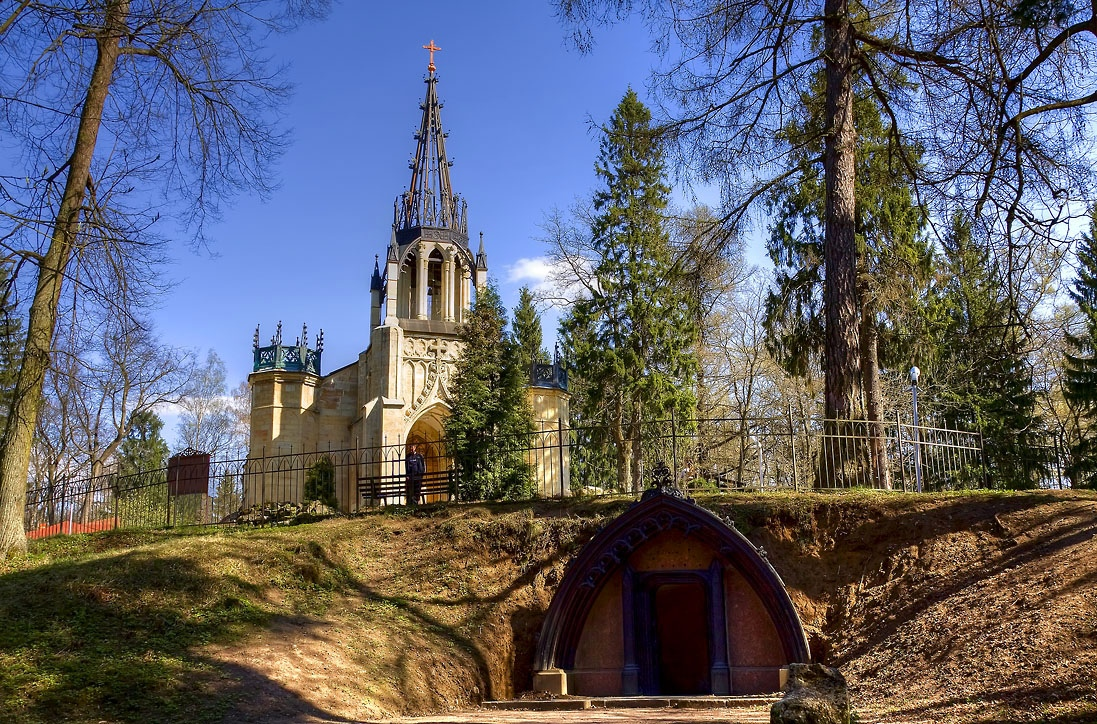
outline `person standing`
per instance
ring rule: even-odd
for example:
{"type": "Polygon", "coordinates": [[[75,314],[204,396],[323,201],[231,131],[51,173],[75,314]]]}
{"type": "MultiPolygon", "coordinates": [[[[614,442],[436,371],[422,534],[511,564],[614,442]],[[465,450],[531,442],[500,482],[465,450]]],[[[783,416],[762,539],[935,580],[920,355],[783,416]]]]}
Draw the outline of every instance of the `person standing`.
{"type": "Polygon", "coordinates": [[[425,470],[425,460],[422,454],[418,452],[417,445],[413,443],[409,448],[405,459],[406,485],[405,489],[406,505],[418,505],[421,494],[422,481],[425,470]]]}

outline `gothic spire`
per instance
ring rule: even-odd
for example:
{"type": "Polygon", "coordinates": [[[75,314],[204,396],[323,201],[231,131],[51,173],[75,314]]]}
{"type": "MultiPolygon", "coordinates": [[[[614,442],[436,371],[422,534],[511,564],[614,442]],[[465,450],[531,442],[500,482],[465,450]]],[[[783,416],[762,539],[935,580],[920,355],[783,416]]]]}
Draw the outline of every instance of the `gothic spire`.
{"type": "Polygon", "coordinates": [[[467,223],[465,202],[453,192],[450,177],[450,162],[446,154],[445,141],[446,135],[442,128],[440,117],[441,104],[437,98],[434,52],[440,50],[431,40],[429,45],[422,46],[430,52],[430,61],[425,82],[427,86],[425,101],[420,106],[423,113],[419,130],[414,136],[417,142],[415,156],[409,165],[412,172],[409,188],[398,200],[396,225],[401,231],[418,227],[430,227],[457,231],[467,241],[467,223]]]}

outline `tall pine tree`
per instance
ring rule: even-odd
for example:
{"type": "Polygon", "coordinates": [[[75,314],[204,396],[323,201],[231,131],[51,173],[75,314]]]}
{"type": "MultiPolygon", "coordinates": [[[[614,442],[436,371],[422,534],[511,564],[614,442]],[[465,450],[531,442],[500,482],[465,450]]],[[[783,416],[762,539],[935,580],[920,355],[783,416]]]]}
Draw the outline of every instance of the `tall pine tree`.
{"type": "Polygon", "coordinates": [[[1075,487],[1097,488],[1097,205],[1091,209],[1089,234],[1082,234],[1076,253],[1078,265],[1076,278],[1068,293],[1077,306],[1082,328],[1075,334],[1068,333],[1066,337],[1068,348],[1064,363],[1064,394],[1067,400],[1089,423],[1071,450],[1071,460],[1067,473],[1075,487]]]}
{"type": "Polygon", "coordinates": [[[533,430],[531,409],[526,389],[528,372],[521,371],[516,341],[506,332],[507,316],[496,289],[490,284],[478,290],[474,306],[467,322],[461,326],[460,337],[463,347],[457,362],[451,414],[445,424],[448,450],[457,463],[456,494],[461,500],[522,499],[532,495],[533,476],[528,457],[529,437],[533,430]]]}
{"type": "Polygon", "coordinates": [[[695,416],[696,330],[689,291],[677,269],[664,218],[670,189],[666,184],[662,144],[651,122],[651,113],[630,88],[604,128],[596,171],[604,186],[593,195],[595,215],[589,232],[599,255],[594,267],[591,295],[576,302],[563,326],[570,341],[573,367],[586,379],[586,394],[580,414],[585,424],[605,425],[616,451],[619,487],[639,489],[643,454],[643,422],[675,417],[686,422],[695,416]]]}
{"type": "MultiPolygon", "coordinates": [[[[909,328],[911,319],[919,319],[920,292],[929,286],[933,256],[921,233],[925,215],[913,196],[911,162],[917,163],[919,152],[908,144],[898,148],[893,126],[884,116],[877,100],[859,78],[852,108],[859,141],[855,156],[856,181],[855,232],[857,251],[857,313],[859,324],[861,377],[853,416],[868,420],[871,479],[862,482],[886,488],[891,486],[883,435],[884,404],[880,371],[889,361],[904,369],[910,364],[909,328]]],[[[823,296],[826,199],[823,165],[825,79],[820,71],[800,98],[803,105],[800,118],[787,124],[781,134],[794,149],[791,159],[796,175],[788,182],[777,185],[768,200],[774,219],[766,249],[776,268],[776,289],[769,294],[766,305],[766,325],[769,350],[790,374],[805,377],[813,366],[822,367],[825,344],[823,296]]],[[[830,463],[858,452],[830,450],[821,457],[830,463]]],[[[833,465],[820,470],[820,484],[827,485],[839,470],[833,465]]],[[[865,468],[854,464],[851,471],[865,468]]]]}

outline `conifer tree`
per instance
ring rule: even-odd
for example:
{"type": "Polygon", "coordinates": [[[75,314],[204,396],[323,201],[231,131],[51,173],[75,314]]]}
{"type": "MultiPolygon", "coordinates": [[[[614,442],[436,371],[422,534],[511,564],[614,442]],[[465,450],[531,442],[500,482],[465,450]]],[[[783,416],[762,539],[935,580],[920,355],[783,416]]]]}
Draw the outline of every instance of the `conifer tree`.
{"type": "Polygon", "coordinates": [[[564,327],[572,335],[574,368],[590,382],[581,412],[588,424],[605,424],[616,447],[619,487],[639,489],[642,453],[642,422],[676,417],[682,421],[692,420],[695,412],[696,332],[688,289],[676,267],[664,219],[669,193],[665,178],[662,144],[651,123],[651,113],[630,88],[604,127],[596,173],[604,185],[593,197],[594,217],[590,230],[593,245],[600,253],[592,272],[591,295],[575,302],[564,327]]]}
{"type": "MultiPolygon", "coordinates": [[[[988,252],[977,244],[966,221],[957,215],[948,234],[942,240],[943,260],[931,319],[935,340],[923,366],[926,410],[938,413],[949,427],[982,431],[989,485],[996,487],[1020,489],[1034,487],[1044,472],[1042,461],[1033,459],[1038,424],[1032,378],[1023,353],[1026,342],[1024,328],[1012,320],[1008,295],[988,252]]],[[[982,479],[967,482],[982,484],[982,479]]]]}
{"type": "Polygon", "coordinates": [[[1066,337],[1068,348],[1064,365],[1064,396],[1090,424],[1071,448],[1071,461],[1067,472],[1075,487],[1097,488],[1097,240],[1097,205],[1091,209],[1089,234],[1082,234],[1076,253],[1078,265],[1076,278],[1068,293],[1078,308],[1082,328],[1076,334],[1068,333],[1066,337]]]}
{"type": "Polygon", "coordinates": [[[540,363],[546,360],[547,356],[542,348],[543,334],[541,322],[533,303],[533,295],[528,287],[523,286],[519,291],[519,298],[518,303],[514,310],[514,317],[512,325],[514,339],[516,343],[519,356],[519,369],[528,377],[534,363],[540,363]]]}
{"type": "MultiPolygon", "coordinates": [[[[894,129],[881,113],[879,100],[859,86],[852,105],[857,129],[855,231],[857,254],[857,317],[859,321],[860,353],[855,415],[869,421],[872,485],[891,487],[883,436],[884,405],[880,369],[888,360],[906,369],[910,360],[910,320],[921,318],[919,295],[930,281],[932,257],[921,231],[925,214],[914,199],[909,163],[917,163],[920,155],[912,146],[897,150],[894,129]]],[[[823,165],[825,78],[817,71],[809,89],[801,94],[803,108],[799,119],[788,123],[781,133],[793,149],[792,164],[798,171],[793,181],[777,185],[768,198],[774,219],[766,249],[776,268],[776,289],[767,296],[765,323],[770,350],[790,375],[807,376],[810,366],[821,365],[825,345],[823,297],[824,271],[824,226],[826,199],[823,165]]],[[[819,483],[827,486],[837,471],[838,450],[829,450],[821,457],[829,462],[819,483]]]]}
{"type": "Polygon", "coordinates": [[[163,422],[155,413],[147,409],[142,409],[131,414],[128,433],[119,448],[118,463],[119,476],[125,477],[162,469],[167,465],[168,445],[162,436],[163,422]]]}
{"type": "Polygon", "coordinates": [[[517,344],[507,332],[507,316],[496,289],[490,284],[478,290],[470,317],[460,330],[462,352],[456,363],[452,411],[445,424],[448,450],[457,464],[456,495],[463,500],[502,499],[521,499],[531,496],[533,479],[527,452],[529,437],[533,430],[532,415],[525,387],[527,377],[520,368],[517,344]]]}

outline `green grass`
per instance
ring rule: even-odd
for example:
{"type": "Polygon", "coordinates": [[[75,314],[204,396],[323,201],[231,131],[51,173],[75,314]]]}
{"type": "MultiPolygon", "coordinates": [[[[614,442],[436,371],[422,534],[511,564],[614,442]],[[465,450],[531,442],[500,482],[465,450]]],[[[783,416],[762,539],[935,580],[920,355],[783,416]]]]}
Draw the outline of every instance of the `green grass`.
{"type": "MultiPolygon", "coordinates": [[[[521,587],[537,586],[538,576],[573,556],[600,527],[634,503],[630,496],[470,506],[431,506],[370,513],[359,519],[270,529],[109,532],[32,541],[28,553],[0,561],[0,722],[216,722],[249,693],[237,674],[212,657],[207,646],[238,643],[280,618],[307,618],[322,628],[336,599],[355,595],[362,608],[361,625],[351,637],[362,646],[362,691],[387,687],[383,705],[394,711],[406,700],[403,678],[418,681],[419,669],[387,674],[379,653],[389,652],[398,664],[412,647],[433,646],[438,657],[452,657],[480,646],[483,627],[512,613],[503,600],[521,587]],[[424,554],[403,568],[386,563],[390,553],[414,537],[424,554]],[[479,567],[494,561],[508,561],[497,580],[485,580],[479,567]],[[386,631],[384,642],[362,638],[364,631],[386,631]],[[362,572],[370,564],[384,569],[368,581],[362,572]]],[[[896,517],[929,506],[944,510],[941,525],[962,529],[997,512],[1027,506],[1056,494],[991,492],[924,495],[854,490],[823,494],[745,493],[697,496],[697,502],[749,535],[766,527],[786,530],[798,546],[818,545],[821,526],[835,538],[879,518],[896,517]]]]}
{"type": "Polygon", "coordinates": [[[199,650],[205,644],[230,642],[267,624],[275,614],[321,613],[334,592],[344,589],[347,573],[327,563],[319,544],[265,531],[237,534],[107,533],[55,538],[32,544],[28,555],[0,562],[0,721],[25,722],[110,721],[204,722],[220,720],[234,698],[233,683],[199,650]]]}

